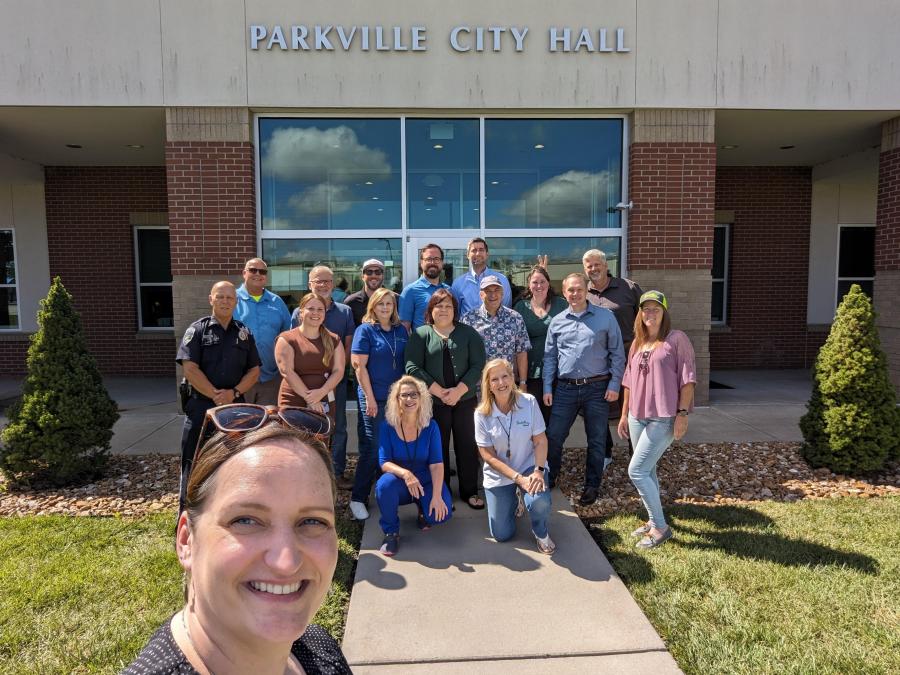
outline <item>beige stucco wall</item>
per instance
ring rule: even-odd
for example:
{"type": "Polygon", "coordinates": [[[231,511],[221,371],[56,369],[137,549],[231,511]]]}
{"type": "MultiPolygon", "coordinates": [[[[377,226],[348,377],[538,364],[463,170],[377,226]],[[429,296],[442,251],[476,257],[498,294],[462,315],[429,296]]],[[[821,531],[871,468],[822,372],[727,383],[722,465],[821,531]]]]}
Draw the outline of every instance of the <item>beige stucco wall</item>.
{"type": "Polygon", "coordinates": [[[0,105],[85,105],[414,108],[588,108],[679,107],[785,109],[900,109],[900,5],[894,0],[752,0],[606,0],[570,0],[554,3],[524,3],[518,0],[381,1],[203,0],[85,0],[0,3],[0,105]],[[426,26],[428,52],[361,51],[357,40],[350,52],[252,51],[248,48],[250,24],[306,25],[312,29],[317,23],[404,28],[426,26]],[[503,34],[501,52],[458,53],[449,48],[449,31],[458,26],[529,26],[523,52],[516,53],[509,32],[503,34]],[[611,45],[617,28],[624,28],[627,53],[549,53],[548,28],[573,28],[573,43],[580,28],[590,28],[596,43],[599,28],[607,28],[611,45]]]}
{"type": "Polygon", "coordinates": [[[835,307],[838,237],[839,225],[860,224],[875,225],[879,149],[873,149],[814,167],[813,174],[810,238],[807,320],[808,324],[830,324],[833,320],[835,307]]]}

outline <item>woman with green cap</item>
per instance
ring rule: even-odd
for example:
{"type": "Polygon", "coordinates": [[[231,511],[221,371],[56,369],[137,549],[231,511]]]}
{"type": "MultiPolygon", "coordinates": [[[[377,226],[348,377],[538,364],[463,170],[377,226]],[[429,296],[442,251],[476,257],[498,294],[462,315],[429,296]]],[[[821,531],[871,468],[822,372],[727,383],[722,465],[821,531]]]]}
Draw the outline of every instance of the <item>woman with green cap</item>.
{"type": "Polygon", "coordinates": [[[652,290],[644,293],[640,299],[640,310],[634,324],[635,339],[630,349],[622,384],[622,410],[628,412],[619,421],[618,432],[621,437],[630,437],[634,450],[628,469],[629,476],[638,491],[649,516],[648,521],[634,531],[633,535],[640,538],[636,548],[649,549],[660,545],[672,537],[672,531],[666,522],[662,508],[656,467],[661,456],[674,440],[682,438],[688,429],[688,416],[692,410],[696,373],[694,349],[687,335],[679,330],[672,330],[667,300],[663,292],[652,290]]]}

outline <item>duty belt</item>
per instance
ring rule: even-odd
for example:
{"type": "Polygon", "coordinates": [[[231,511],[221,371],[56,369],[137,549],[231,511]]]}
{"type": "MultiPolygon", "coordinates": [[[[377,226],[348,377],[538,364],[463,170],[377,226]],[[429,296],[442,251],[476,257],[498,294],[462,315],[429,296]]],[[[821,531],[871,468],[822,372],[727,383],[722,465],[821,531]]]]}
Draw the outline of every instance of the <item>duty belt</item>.
{"type": "Polygon", "coordinates": [[[610,375],[600,375],[583,378],[558,378],[558,381],[563,383],[577,386],[581,386],[593,383],[606,381],[610,379],[610,375]]]}

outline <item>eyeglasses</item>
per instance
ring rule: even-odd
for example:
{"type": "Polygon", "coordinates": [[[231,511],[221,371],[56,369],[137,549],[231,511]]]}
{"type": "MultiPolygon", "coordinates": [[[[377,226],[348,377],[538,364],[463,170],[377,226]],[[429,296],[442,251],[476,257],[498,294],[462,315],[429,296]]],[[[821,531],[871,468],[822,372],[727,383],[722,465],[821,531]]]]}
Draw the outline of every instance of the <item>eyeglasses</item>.
{"type": "Polygon", "coordinates": [[[324,438],[332,433],[332,421],[327,415],[304,408],[267,406],[244,403],[223,405],[209,409],[206,413],[199,437],[195,462],[199,455],[200,449],[208,438],[217,430],[227,433],[245,433],[261,428],[270,420],[276,420],[286,427],[307,432],[317,437],[324,438]]]}
{"type": "Polygon", "coordinates": [[[268,270],[265,268],[250,267],[245,270],[251,274],[267,276],[268,270]]]}
{"type": "Polygon", "coordinates": [[[403,393],[399,393],[398,396],[401,399],[412,399],[410,400],[418,399],[421,395],[417,392],[405,392],[403,393]]]}
{"type": "Polygon", "coordinates": [[[427,258],[422,258],[421,260],[426,263],[441,263],[444,259],[440,257],[425,257],[427,258]]]}
{"type": "Polygon", "coordinates": [[[369,276],[382,276],[385,272],[379,268],[374,269],[367,269],[363,270],[363,274],[369,276]]]}
{"type": "Polygon", "coordinates": [[[329,285],[333,284],[333,279],[312,279],[308,282],[313,285],[329,285]]]}
{"type": "Polygon", "coordinates": [[[649,362],[651,351],[649,350],[644,350],[641,355],[641,359],[639,363],[639,372],[646,376],[649,372],[649,362]]]}

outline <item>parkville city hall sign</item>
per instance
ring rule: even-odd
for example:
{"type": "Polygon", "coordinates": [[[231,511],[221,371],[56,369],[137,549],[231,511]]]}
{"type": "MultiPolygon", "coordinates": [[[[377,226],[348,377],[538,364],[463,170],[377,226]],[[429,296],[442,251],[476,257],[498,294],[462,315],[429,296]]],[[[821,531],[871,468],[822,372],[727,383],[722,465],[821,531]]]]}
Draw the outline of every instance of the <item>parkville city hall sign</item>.
{"type": "MultiPolygon", "coordinates": [[[[428,35],[426,26],[394,26],[292,25],[288,26],[255,24],[249,26],[249,47],[255,51],[325,51],[428,52],[428,35]]],[[[459,25],[452,28],[446,36],[451,49],[457,52],[500,52],[505,50],[524,51],[530,32],[529,27],[503,26],[477,26],[459,25]]],[[[632,50],[626,44],[624,28],[606,29],[551,27],[547,31],[545,44],[550,52],[628,53],[632,50]]]]}

